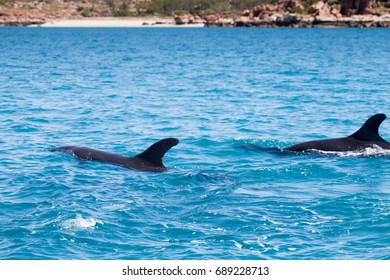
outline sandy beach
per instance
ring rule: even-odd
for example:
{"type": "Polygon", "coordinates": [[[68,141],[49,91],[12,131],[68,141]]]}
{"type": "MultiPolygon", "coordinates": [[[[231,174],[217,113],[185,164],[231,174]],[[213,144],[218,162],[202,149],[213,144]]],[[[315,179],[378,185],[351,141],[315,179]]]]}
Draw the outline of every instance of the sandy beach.
{"type": "Polygon", "coordinates": [[[50,21],[43,24],[31,25],[31,27],[96,27],[121,28],[126,27],[172,27],[204,27],[204,24],[196,24],[176,25],[174,19],[172,18],[146,17],[148,18],[132,17],[127,18],[97,18],[75,19],[58,19],[50,21]]]}
{"type": "Polygon", "coordinates": [[[334,16],[324,17],[319,16],[315,17],[298,15],[287,15],[283,17],[271,18],[267,20],[260,20],[257,18],[241,17],[237,19],[232,18],[226,19],[223,18],[215,21],[191,23],[178,24],[173,17],[123,17],[119,18],[111,17],[81,18],[77,18],[71,19],[67,18],[50,20],[41,22],[32,22],[29,20],[25,21],[29,24],[22,24],[22,25],[32,27],[37,27],[54,28],[59,27],[70,28],[74,27],[85,28],[149,28],[188,28],[219,27],[311,27],[390,27],[389,15],[376,16],[372,15],[354,15],[350,17],[340,17],[338,18],[334,16]]]}

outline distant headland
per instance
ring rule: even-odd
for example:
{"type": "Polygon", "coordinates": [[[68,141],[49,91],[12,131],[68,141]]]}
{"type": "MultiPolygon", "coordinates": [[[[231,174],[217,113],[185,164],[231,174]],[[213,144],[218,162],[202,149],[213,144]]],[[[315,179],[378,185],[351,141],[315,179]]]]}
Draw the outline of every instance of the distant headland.
{"type": "Polygon", "coordinates": [[[390,27],[390,0],[0,0],[0,26],[32,26],[97,27],[137,27],[141,26],[204,27],[390,27]]]}

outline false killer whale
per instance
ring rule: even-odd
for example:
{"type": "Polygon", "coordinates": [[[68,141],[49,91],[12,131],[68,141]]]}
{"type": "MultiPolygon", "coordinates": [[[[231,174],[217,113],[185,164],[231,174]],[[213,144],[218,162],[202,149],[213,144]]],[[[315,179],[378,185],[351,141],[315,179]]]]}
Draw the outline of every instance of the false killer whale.
{"type": "Polygon", "coordinates": [[[143,171],[148,171],[161,172],[167,170],[162,161],[162,159],[167,151],[178,144],[179,140],[175,138],[169,138],[165,139],[162,139],[151,146],[139,155],[132,157],[123,156],[118,154],[97,150],[86,147],[70,146],[63,146],[51,149],[51,153],[58,151],[68,153],[80,159],[100,161],[123,166],[132,169],[143,171]]]}
{"type": "Polygon", "coordinates": [[[390,143],[386,141],[381,137],[379,135],[379,127],[386,118],[386,114],[376,114],[368,119],[358,131],[347,137],[341,138],[328,139],[311,141],[298,144],[282,149],[282,151],[302,152],[307,151],[312,151],[341,152],[356,151],[375,146],[377,146],[383,149],[390,150],[390,143]]]}

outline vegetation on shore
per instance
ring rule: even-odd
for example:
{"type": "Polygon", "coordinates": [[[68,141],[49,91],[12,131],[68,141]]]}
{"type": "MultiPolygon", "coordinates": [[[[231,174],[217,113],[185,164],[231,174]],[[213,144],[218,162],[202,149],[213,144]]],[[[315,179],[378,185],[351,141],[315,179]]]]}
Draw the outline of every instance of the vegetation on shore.
{"type": "MultiPolygon", "coordinates": [[[[152,0],[150,1],[141,1],[138,5],[138,10],[148,14],[158,14],[167,15],[185,13],[193,14],[212,13],[229,13],[233,15],[239,15],[243,10],[250,9],[258,5],[267,4],[276,4],[282,1],[276,0],[152,0]]],[[[330,4],[340,4],[344,10],[344,15],[352,12],[358,14],[363,14],[369,6],[374,8],[381,7],[390,8],[390,0],[324,0],[330,4]]],[[[301,13],[306,13],[311,6],[320,0],[300,0],[304,8],[295,11],[301,13]]]]}

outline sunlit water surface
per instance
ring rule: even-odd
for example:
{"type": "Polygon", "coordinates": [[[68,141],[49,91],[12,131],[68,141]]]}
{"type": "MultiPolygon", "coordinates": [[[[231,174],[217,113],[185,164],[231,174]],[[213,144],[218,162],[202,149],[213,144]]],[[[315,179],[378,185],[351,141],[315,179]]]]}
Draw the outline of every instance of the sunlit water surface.
{"type": "MultiPolygon", "coordinates": [[[[0,167],[0,259],[390,259],[390,153],[373,148],[353,153],[306,155],[268,153],[252,147],[285,147],[302,141],[351,135],[374,113],[390,113],[390,31],[385,29],[127,29],[50,29],[0,28],[0,167]],[[141,172],[103,163],[81,161],[65,154],[49,152],[51,148],[63,145],[80,145],[127,155],[136,155],[158,140],[167,137],[177,137],[181,143],[166,154],[164,162],[170,171],[163,173],[141,172]]],[[[380,128],[381,137],[390,140],[390,121],[386,119],[380,128]]]]}

